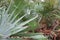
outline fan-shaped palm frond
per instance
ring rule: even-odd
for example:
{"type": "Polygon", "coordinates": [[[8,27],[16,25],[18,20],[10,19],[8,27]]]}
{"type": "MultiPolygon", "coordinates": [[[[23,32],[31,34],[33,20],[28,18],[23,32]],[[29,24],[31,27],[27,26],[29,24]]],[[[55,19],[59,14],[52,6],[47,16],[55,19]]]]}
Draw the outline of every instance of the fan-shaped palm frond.
{"type": "Polygon", "coordinates": [[[13,17],[14,13],[16,11],[17,8],[16,8],[11,13],[8,13],[10,10],[9,10],[11,6],[11,4],[12,4],[13,0],[11,0],[9,7],[7,8],[7,10],[5,10],[5,8],[2,7],[2,8],[0,8],[0,35],[3,38],[9,37],[11,35],[15,34],[15,33],[19,32],[27,28],[28,26],[23,26],[25,25],[39,16],[37,14],[33,18],[31,18],[32,19],[26,20],[27,21],[21,22],[22,18],[28,15],[28,16],[30,11],[29,11],[18,19],[16,21],[14,21],[15,19],[18,16],[18,12],[17,15],[13,17]],[[17,23],[20,22],[20,24],[17,23]],[[13,18],[12,17],[13,17],[13,18]]]}

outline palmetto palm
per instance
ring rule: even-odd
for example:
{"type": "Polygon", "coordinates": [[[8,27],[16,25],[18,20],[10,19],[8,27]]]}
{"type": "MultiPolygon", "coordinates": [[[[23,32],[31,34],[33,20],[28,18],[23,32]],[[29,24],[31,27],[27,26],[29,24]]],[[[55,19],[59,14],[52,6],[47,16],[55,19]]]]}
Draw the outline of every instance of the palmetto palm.
{"type": "Polygon", "coordinates": [[[55,14],[58,15],[59,15],[59,10],[58,7],[59,7],[58,3],[59,5],[58,0],[47,0],[41,1],[43,0],[39,0],[36,2],[35,0],[35,4],[36,3],[34,7],[35,11],[39,13],[42,17],[43,21],[45,19],[47,21],[49,21],[50,19],[50,21],[54,19],[55,18],[55,14]]]}
{"type": "MultiPolygon", "coordinates": [[[[11,0],[10,4],[9,5],[6,11],[5,6],[0,8],[0,37],[3,38],[3,39],[0,39],[0,40],[7,40],[7,39],[4,39],[5,38],[9,37],[10,36],[17,33],[27,28],[28,26],[24,26],[31,21],[35,19],[39,16],[36,13],[34,17],[28,20],[26,20],[26,21],[22,22],[21,21],[23,17],[27,16],[27,15],[30,15],[30,11],[27,11],[27,13],[24,14],[23,16],[20,17],[20,18],[16,19],[16,17],[19,15],[20,12],[19,13],[17,13],[17,15],[14,16],[15,12],[18,12],[16,11],[18,9],[18,6],[15,7],[14,10],[12,10],[12,12],[10,12],[11,5],[13,4],[14,1],[13,0],[11,0]],[[19,23],[20,22],[20,23],[19,23]]],[[[22,8],[22,9],[19,9],[22,10],[24,7],[23,8],[21,6],[23,6],[23,5],[20,5],[21,8],[22,8]]],[[[20,2],[23,2],[22,0],[20,2]]],[[[24,4],[24,3],[22,3],[22,4],[24,4]]],[[[21,3],[20,3],[21,4],[21,3]]]]}
{"type": "MultiPolygon", "coordinates": [[[[56,18],[60,18],[59,14],[60,15],[60,12],[59,12],[60,10],[58,9],[58,3],[57,0],[44,0],[44,1],[38,0],[38,1],[37,0],[11,0],[10,4],[9,5],[8,8],[6,9],[4,7],[0,8],[0,19],[1,21],[0,21],[0,35],[2,38],[6,38],[14,34],[19,36],[27,36],[27,37],[34,38],[34,39],[37,39],[38,38],[39,40],[41,40],[41,39],[39,39],[41,37],[41,34],[40,33],[31,33],[31,34],[20,33],[23,30],[27,28],[29,29],[28,26],[32,26],[32,28],[29,28],[33,30],[34,27],[33,26],[36,26],[37,25],[37,21],[35,21],[34,19],[36,19],[38,16],[37,14],[39,13],[39,18],[38,19],[39,20],[38,23],[40,20],[42,21],[43,20],[47,23],[48,27],[50,27],[52,24],[53,21],[55,20],[55,16],[56,18]],[[25,21],[25,19],[24,19],[25,17],[30,20],[27,20],[25,21]],[[26,24],[29,23],[28,26],[25,26],[26,24]],[[28,22],[32,21],[31,23],[28,22]],[[33,14],[33,17],[31,16],[33,14]],[[32,21],[33,19],[34,21],[32,21]],[[35,35],[37,35],[36,37],[35,35]],[[18,34],[15,33],[18,33],[18,34]],[[26,11],[24,12],[24,11],[26,11]],[[33,13],[31,14],[31,13],[33,13]],[[42,16],[40,17],[40,16],[42,16]],[[33,24],[35,24],[33,25],[33,24]],[[39,38],[38,37],[39,36],[39,38]],[[30,15],[31,14],[31,15],[30,15]],[[30,15],[30,16],[29,15],[30,15]],[[28,18],[29,17],[29,18],[28,18]],[[31,17],[32,17],[32,18],[31,17]],[[31,19],[30,19],[31,18],[31,19]],[[19,32],[19,33],[18,32],[19,32]],[[40,35],[39,35],[40,34],[40,35]]],[[[44,38],[44,36],[42,36],[42,38],[44,38]]],[[[42,23],[42,22],[41,22],[42,23]]],[[[40,24],[39,24],[40,25],[40,24]]],[[[52,30],[53,31],[53,30],[52,30]]],[[[5,39],[4,39],[5,40],[5,39]]],[[[44,39],[43,40],[44,40],[44,39]]]]}

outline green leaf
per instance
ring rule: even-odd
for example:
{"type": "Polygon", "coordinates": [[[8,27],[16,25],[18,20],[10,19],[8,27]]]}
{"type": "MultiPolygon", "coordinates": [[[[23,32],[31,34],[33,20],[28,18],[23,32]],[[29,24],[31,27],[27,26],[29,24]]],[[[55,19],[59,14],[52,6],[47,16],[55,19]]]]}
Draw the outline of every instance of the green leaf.
{"type": "Polygon", "coordinates": [[[44,33],[18,33],[20,34],[12,35],[13,36],[20,36],[30,38],[32,38],[36,40],[47,40],[47,37],[42,34],[44,33]]]}
{"type": "Polygon", "coordinates": [[[22,33],[24,32],[12,35],[13,36],[23,36],[28,37],[38,35],[42,35],[44,33],[22,33]]]}

